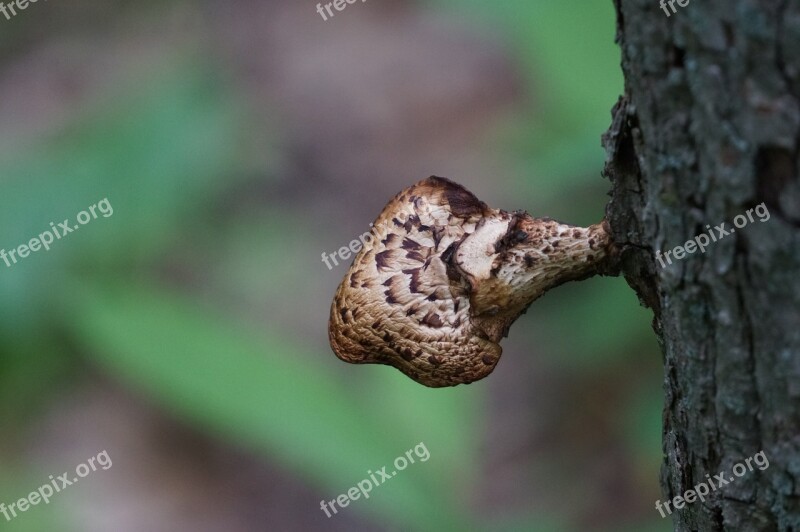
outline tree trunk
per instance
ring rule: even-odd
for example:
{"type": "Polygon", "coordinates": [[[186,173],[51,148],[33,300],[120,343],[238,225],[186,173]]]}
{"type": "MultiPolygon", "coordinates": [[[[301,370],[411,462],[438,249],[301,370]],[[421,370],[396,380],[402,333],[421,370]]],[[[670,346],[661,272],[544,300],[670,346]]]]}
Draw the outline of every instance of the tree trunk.
{"type": "Polygon", "coordinates": [[[662,503],[704,482],[715,486],[703,501],[669,506],[676,530],[800,530],[800,182],[797,171],[800,152],[800,2],[796,0],[697,0],[662,10],[658,0],[615,0],[625,82],[625,95],[613,110],[613,125],[604,138],[608,158],[605,173],[614,185],[607,215],[616,241],[622,243],[621,268],[628,282],[654,312],[654,327],[663,348],[664,380],[662,503]],[[735,468],[763,450],[769,467],[735,468]],[[700,251],[701,236],[689,247],[685,243],[701,234],[717,237],[700,251]],[[685,258],[676,258],[674,247],[685,246],[685,258]],[[762,222],[757,213],[768,209],[769,218],[762,222]],[[728,485],[713,480],[721,472],[728,485]]]}

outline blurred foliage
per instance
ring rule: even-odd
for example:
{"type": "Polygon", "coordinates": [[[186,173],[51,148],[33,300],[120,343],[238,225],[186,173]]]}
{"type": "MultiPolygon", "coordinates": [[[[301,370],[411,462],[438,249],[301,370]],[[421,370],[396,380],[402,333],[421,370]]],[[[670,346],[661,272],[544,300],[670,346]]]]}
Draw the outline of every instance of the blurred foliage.
{"type": "Polygon", "coordinates": [[[235,166],[235,113],[221,96],[216,82],[195,63],[164,66],[163,72],[156,71],[146,86],[125,94],[109,109],[101,109],[53,137],[14,153],[0,154],[0,173],[3,177],[3,193],[0,197],[0,247],[12,250],[68,218],[73,226],[77,213],[107,197],[115,212],[108,218],[102,216],[52,244],[49,251],[41,249],[9,267],[0,263],[0,333],[14,349],[0,364],[0,405],[36,403],[55,368],[61,367],[66,352],[53,311],[55,302],[63,301],[63,290],[70,287],[68,272],[79,267],[93,272],[113,271],[121,277],[160,254],[171,241],[188,214],[223,185],[217,177],[235,166]]]}
{"type": "MultiPolygon", "coordinates": [[[[9,269],[0,262],[0,335],[5,340],[0,365],[0,410],[5,434],[47,401],[52,382],[69,383],[76,351],[173,412],[222,438],[238,441],[289,466],[299,476],[335,496],[420,442],[408,434],[420,435],[432,455],[428,462],[414,465],[371,494],[370,504],[356,503],[351,508],[413,530],[475,530],[468,502],[478,471],[486,387],[429,390],[382,368],[362,368],[363,387],[344,386],[331,367],[338,362],[277,327],[263,331],[237,322],[216,307],[167,285],[152,272],[172,250],[226,250],[213,260],[194,257],[209,268],[203,275],[218,290],[252,303],[303,288],[305,273],[286,258],[300,254],[296,242],[313,234],[298,217],[281,210],[266,214],[239,213],[222,220],[210,220],[217,199],[248,175],[242,133],[251,129],[232,89],[218,77],[219,67],[189,57],[162,65],[136,87],[119,88],[117,99],[51,137],[14,153],[0,153],[0,247],[13,248],[106,197],[114,208],[114,216],[98,219],[9,269]],[[290,235],[277,224],[292,226],[290,235]]],[[[571,195],[596,188],[603,157],[598,135],[609,125],[609,110],[622,88],[611,3],[512,2],[497,4],[467,0],[430,0],[430,5],[449,14],[470,12],[478,30],[506,33],[529,87],[532,102],[505,125],[498,141],[518,165],[518,196],[569,211],[571,195]]],[[[560,362],[580,373],[615,364],[648,341],[648,315],[620,279],[578,289],[567,286],[542,301],[534,330],[554,330],[563,339],[560,362]],[[574,322],[585,324],[578,335],[571,330],[574,322]]],[[[660,444],[660,390],[642,386],[618,424],[651,482],[655,482],[660,444]]],[[[516,515],[492,525],[493,530],[569,530],[573,524],[567,515],[516,515]]],[[[40,471],[14,472],[0,470],[0,501],[20,496],[19,485],[37,485],[40,471]]],[[[49,512],[31,512],[20,525],[34,530],[52,529],[49,512]]],[[[602,195],[577,214],[601,213],[602,195]]]]}
{"type": "Polygon", "coordinates": [[[515,52],[523,73],[530,99],[531,108],[516,111],[505,140],[513,147],[514,158],[519,161],[520,193],[533,198],[537,205],[547,205],[569,193],[573,193],[576,186],[596,183],[604,158],[599,134],[610,126],[610,110],[623,88],[619,48],[614,42],[615,22],[613,5],[609,2],[560,3],[514,0],[497,5],[477,0],[427,0],[433,5],[472,19],[477,31],[492,31],[499,26],[515,52]]]}
{"type": "MultiPolygon", "coordinates": [[[[302,349],[276,333],[254,334],[218,316],[217,312],[183,301],[153,286],[113,283],[82,289],[75,294],[76,312],[69,312],[78,334],[108,368],[143,388],[181,416],[202,423],[224,437],[246,442],[280,459],[312,482],[320,482],[334,493],[340,493],[367,476],[366,463],[375,471],[388,464],[399,454],[420,442],[408,439],[413,418],[404,423],[377,401],[362,401],[363,394],[342,386],[321,368],[308,362],[314,358],[302,355],[302,349]]],[[[425,423],[423,432],[417,423],[415,434],[423,434],[432,458],[409,467],[415,474],[401,473],[371,493],[371,504],[364,504],[363,510],[392,518],[393,522],[451,530],[468,526],[460,517],[456,483],[466,476],[458,470],[472,459],[463,443],[469,440],[464,433],[469,424],[457,422],[467,391],[455,390],[441,397],[428,390],[428,401],[442,405],[435,414],[444,422],[451,413],[456,417],[446,424],[425,423]]],[[[390,392],[387,404],[401,405],[407,413],[426,405],[393,400],[390,392]]],[[[387,399],[387,390],[382,386],[375,395],[387,399]]]]}
{"type": "MultiPolygon", "coordinates": [[[[61,530],[65,532],[72,532],[72,529],[64,525],[63,520],[59,518],[65,507],[59,503],[57,497],[52,498],[50,504],[44,504],[41,500],[37,506],[31,506],[26,513],[18,513],[18,517],[9,523],[4,516],[0,513],[0,523],[4,530],[11,530],[15,532],[41,532],[47,530],[61,530]]],[[[48,482],[48,475],[53,473],[44,473],[20,468],[15,465],[6,465],[0,464],[0,501],[7,506],[18,501],[22,497],[26,497],[31,493],[37,491],[39,487],[48,482]]],[[[9,517],[13,515],[9,510],[9,517]]]]}
{"type": "MultiPolygon", "coordinates": [[[[47,229],[51,219],[57,223],[107,196],[115,212],[110,218],[99,218],[54,244],[49,252],[39,251],[1,273],[0,286],[3,335],[15,346],[13,359],[0,362],[0,389],[5,396],[4,406],[47,401],[47,383],[65,374],[53,370],[64,365],[71,349],[58,342],[61,333],[109,371],[146,392],[178,415],[207,427],[221,437],[245,442],[293,467],[301,477],[322,485],[334,495],[367,476],[367,468],[378,469],[418,443],[408,433],[423,434],[431,458],[372,493],[371,503],[353,506],[408,526],[456,529],[468,526],[461,516],[469,472],[462,464],[474,462],[476,435],[467,433],[475,402],[467,389],[436,392],[384,373],[377,374],[369,391],[344,388],[312,360],[319,359],[277,332],[258,334],[241,330],[214,311],[170,293],[155,281],[142,281],[140,272],[195,231],[218,193],[237,176],[237,131],[242,131],[242,113],[227,103],[234,100],[207,70],[189,61],[183,65],[171,65],[140,89],[77,124],[40,146],[1,157],[6,193],[0,200],[1,241],[10,249],[47,229]],[[18,368],[14,363],[25,343],[26,337],[39,339],[18,368]],[[53,331],[53,338],[48,341],[32,331],[53,331]],[[364,402],[364,394],[377,400],[364,402]]],[[[270,250],[275,274],[292,271],[284,256],[273,253],[287,242],[274,240],[256,249],[270,250]]],[[[238,232],[235,218],[222,233],[255,237],[251,231],[238,232]]],[[[204,240],[206,251],[214,243],[204,240]]],[[[16,410],[21,418],[30,412],[16,410]]]]}

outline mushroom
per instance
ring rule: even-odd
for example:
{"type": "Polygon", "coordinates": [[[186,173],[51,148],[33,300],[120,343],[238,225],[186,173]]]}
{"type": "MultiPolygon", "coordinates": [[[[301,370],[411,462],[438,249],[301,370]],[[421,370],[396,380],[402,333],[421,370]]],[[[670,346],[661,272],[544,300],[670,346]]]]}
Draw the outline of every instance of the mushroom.
{"type": "Polygon", "coordinates": [[[563,283],[600,274],[611,274],[615,250],[606,221],[583,229],[546,218],[533,218],[525,211],[508,212],[491,208],[462,186],[447,179],[433,176],[404,190],[388,203],[373,225],[372,236],[357,255],[334,296],[329,323],[329,340],[334,353],[344,361],[357,364],[389,364],[424,386],[439,387],[470,383],[488,376],[499,361],[502,351],[498,342],[507,335],[510,325],[538,298],[548,290],[563,283]]]}

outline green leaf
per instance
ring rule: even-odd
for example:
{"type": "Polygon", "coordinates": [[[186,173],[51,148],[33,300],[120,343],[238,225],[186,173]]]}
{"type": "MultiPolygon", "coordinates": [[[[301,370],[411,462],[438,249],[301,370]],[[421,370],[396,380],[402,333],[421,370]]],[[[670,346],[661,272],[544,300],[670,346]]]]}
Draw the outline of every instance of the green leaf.
{"type": "Polygon", "coordinates": [[[41,501],[36,505],[30,506],[24,513],[15,508],[17,514],[15,518],[8,506],[35,491],[41,486],[49,481],[47,476],[53,472],[37,471],[35,467],[26,469],[0,464],[0,502],[6,505],[10,521],[0,512],[0,528],[5,532],[39,532],[43,530],[63,530],[67,532],[75,530],[64,523],[63,516],[65,505],[59,494],[54,494],[49,504],[45,504],[41,501]]]}
{"type": "Polygon", "coordinates": [[[3,193],[0,197],[0,249],[12,250],[67,219],[74,226],[77,214],[107,197],[114,213],[109,217],[99,216],[61,239],[55,239],[49,250],[39,250],[9,267],[0,260],[0,329],[41,328],[40,318],[51,303],[58,286],[66,282],[63,273],[80,262],[94,270],[129,268],[165,250],[177,233],[216,191],[230,182],[219,177],[237,174],[237,122],[243,113],[228,102],[234,101],[209,71],[189,58],[168,62],[137,86],[120,91],[113,103],[96,109],[59,133],[13,153],[0,153],[0,173],[3,177],[3,193]]]}
{"type": "MultiPolygon", "coordinates": [[[[71,309],[65,315],[80,341],[100,364],[144,390],[169,409],[221,436],[241,441],[276,457],[331,493],[329,501],[385,465],[391,472],[393,459],[420,442],[425,442],[431,457],[424,463],[415,463],[373,491],[371,499],[351,502],[353,510],[379,513],[407,526],[456,529],[464,525],[454,498],[458,491],[453,468],[464,466],[448,462],[450,450],[429,437],[425,430],[406,431],[407,419],[395,424],[392,410],[379,417],[370,405],[381,398],[381,389],[369,394],[358,394],[340,383],[318,361],[321,354],[311,354],[270,332],[256,334],[228,322],[217,313],[145,285],[113,284],[85,287],[75,294],[71,309]]],[[[309,511],[319,511],[319,502],[309,501],[309,511]]],[[[411,412],[420,406],[419,399],[413,400],[411,412]]],[[[326,354],[331,363],[338,363],[332,355],[326,354]]]]}

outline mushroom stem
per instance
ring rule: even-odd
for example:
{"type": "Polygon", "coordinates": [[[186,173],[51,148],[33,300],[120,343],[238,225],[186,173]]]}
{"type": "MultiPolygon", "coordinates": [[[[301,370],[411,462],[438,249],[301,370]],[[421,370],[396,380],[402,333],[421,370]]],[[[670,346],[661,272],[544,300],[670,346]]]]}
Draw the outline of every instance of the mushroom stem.
{"type": "Polygon", "coordinates": [[[485,332],[489,340],[496,341],[507,335],[508,327],[535,300],[552,288],[569,281],[581,280],[603,272],[607,261],[616,252],[604,222],[585,228],[564,224],[548,218],[534,218],[522,210],[511,214],[497,210],[495,216],[491,217],[458,244],[451,260],[458,270],[468,281],[471,289],[470,302],[474,324],[485,332]]]}

